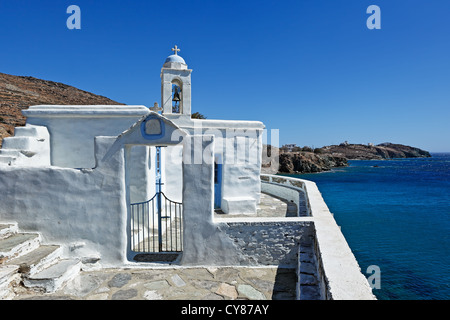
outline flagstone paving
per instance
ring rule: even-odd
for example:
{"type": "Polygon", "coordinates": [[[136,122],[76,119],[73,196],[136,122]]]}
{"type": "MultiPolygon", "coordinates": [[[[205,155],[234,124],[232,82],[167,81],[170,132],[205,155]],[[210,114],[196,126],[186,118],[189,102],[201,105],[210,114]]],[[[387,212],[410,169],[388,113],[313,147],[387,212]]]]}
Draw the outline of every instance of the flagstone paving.
{"type": "Polygon", "coordinates": [[[296,277],[295,270],[272,267],[207,267],[187,268],[175,267],[173,268],[141,269],[105,269],[97,271],[83,271],[74,279],[69,282],[60,290],[51,294],[40,293],[29,291],[24,291],[17,295],[14,300],[111,300],[232,300],[236,299],[259,300],[294,300],[296,295],[296,277]]]}

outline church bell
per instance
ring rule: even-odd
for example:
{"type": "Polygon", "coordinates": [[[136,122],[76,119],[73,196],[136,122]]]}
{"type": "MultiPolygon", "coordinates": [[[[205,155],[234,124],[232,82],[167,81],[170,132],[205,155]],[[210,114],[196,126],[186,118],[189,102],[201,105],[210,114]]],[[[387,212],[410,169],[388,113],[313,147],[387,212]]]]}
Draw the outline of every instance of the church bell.
{"type": "Polygon", "coordinates": [[[178,102],[182,99],[180,99],[180,94],[178,90],[178,87],[175,87],[175,90],[172,101],[178,102]]]}

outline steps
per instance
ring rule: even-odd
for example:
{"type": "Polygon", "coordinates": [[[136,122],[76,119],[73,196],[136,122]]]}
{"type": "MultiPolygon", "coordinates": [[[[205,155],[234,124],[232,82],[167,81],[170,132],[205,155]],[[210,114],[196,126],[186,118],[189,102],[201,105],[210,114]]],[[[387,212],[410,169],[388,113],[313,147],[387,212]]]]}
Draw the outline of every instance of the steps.
{"type": "Polygon", "coordinates": [[[0,165],[4,165],[11,166],[15,165],[38,166],[50,166],[50,137],[46,127],[38,126],[28,124],[23,127],[16,127],[15,129],[14,136],[3,138],[2,149],[0,149],[0,165]]]}
{"type": "Polygon", "coordinates": [[[81,261],[78,259],[62,259],[62,248],[57,245],[43,245],[39,234],[35,233],[24,233],[19,231],[16,223],[0,223],[0,300],[8,300],[14,298],[14,291],[21,286],[34,290],[43,291],[49,293],[54,292],[60,288],[63,284],[77,275],[81,269],[81,261]]]}
{"type": "Polygon", "coordinates": [[[71,279],[79,273],[81,266],[81,261],[77,259],[67,259],[65,260],[61,260],[57,263],[52,265],[45,269],[37,273],[24,278],[24,285],[29,288],[42,288],[46,292],[54,292],[60,288],[65,282],[71,279]]]}
{"type": "Polygon", "coordinates": [[[39,246],[40,239],[39,234],[23,233],[15,233],[5,239],[0,240],[0,263],[11,259],[15,257],[20,255],[25,254],[35,249],[39,246]]]}

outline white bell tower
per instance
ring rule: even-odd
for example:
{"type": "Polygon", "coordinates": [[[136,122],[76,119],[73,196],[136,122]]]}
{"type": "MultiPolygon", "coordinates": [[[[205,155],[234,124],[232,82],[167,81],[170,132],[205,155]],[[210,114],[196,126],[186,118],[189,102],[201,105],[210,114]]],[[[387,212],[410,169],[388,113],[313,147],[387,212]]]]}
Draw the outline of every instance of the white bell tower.
{"type": "Polygon", "coordinates": [[[192,70],[187,68],[187,65],[184,59],[177,53],[181,50],[176,46],[171,50],[175,53],[167,57],[161,70],[161,96],[162,114],[170,118],[174,117],[178,118],[183,117],[191,117],[191,74],[192,70]]]}

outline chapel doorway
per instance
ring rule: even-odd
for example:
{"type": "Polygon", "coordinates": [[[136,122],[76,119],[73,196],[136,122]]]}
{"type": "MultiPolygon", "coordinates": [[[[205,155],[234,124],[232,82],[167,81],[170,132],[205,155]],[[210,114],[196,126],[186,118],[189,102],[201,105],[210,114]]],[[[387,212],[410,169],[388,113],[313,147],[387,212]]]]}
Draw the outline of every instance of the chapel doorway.
{"type": "Polygon", "coordinates": [[[176,259],[183,250],[183,207],[182,202],[175,201],[167,196],[164,191],[164,173],[163,154],[164,146],[157,146],[152,148],[150,159],[152,173],[149,177],[149,183],[154,184],[150,187],[152,194],[148,200],[139,202],[131,202],[130,207],[130,250],[135,254],[133,260],[141,262],[155,262],[172,261],[176,259]]]}

